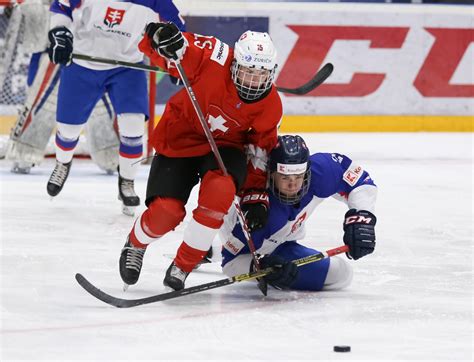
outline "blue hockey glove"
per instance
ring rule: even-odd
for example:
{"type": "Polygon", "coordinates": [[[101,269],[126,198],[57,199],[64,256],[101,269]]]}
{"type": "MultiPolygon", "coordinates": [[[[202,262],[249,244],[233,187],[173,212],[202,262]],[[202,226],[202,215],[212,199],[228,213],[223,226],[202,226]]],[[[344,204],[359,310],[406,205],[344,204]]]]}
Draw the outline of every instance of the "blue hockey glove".
{"type": "MultiPolygon", "coordinates": [[[[280,290],[289,289],[292,283],[294,282],[298,275],[298,269],[297,265],[290,261],[287,261],[280,256],[276,255],[272,255],[268,254],[263,256],[258,259],[261,269],[271,267],[275,270],[271,273],[262,278],[270,285],[280,290]]],[[[252,262],[252,270],[253,268],[253,260],[252,262]]]]}
{"type": "Polygon", "coordinates": [[[351,209],[345,214],[344,225],[343,223],[344,233],[343,242],[349,246],[349,252],[345,254],[350,258],[356,260],[373,252],[376,244],[375,231],[376,217],[370,211],[351,209]]]}
{"type": "Polygon", "coordinates": [[[50,61],[55,64],[68,65],[70,64],[72,59],[73,45],[73,35],[70,30],[63,26],[51,29],[48,33],[48,38],[50,42],[48,49],[47,49],[50,61]]]}

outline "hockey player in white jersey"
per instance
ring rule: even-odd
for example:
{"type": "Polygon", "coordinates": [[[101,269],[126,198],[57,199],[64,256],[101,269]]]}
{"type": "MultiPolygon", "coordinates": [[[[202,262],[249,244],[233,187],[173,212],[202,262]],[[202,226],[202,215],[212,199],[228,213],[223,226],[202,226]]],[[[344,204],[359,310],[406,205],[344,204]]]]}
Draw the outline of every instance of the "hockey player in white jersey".
{"type": "MultiPolygon", "coordinates": [[[[21,108],[15,124],[12,128],[5,152],[5,157],[12,162],[12,172],[28,174],[33,166],[38,165],[43,161],[45,153],[56,124],[57,92],[60,73],[60,66],[50,63],[47,52],[50,17],[50,0],[25,0],[13,9],[12,19],[9,23],[7,31],[7,42],[5,51],[13,55],[17,38],[25,54],[32,53],[28,70],[26,99],[21,108]],[[20,32],[20,26],[23,31],[20,36],[14,36],[20,32]]],[[[92,159],[100,168],[111,175],[117,170],[118,162],[119,139],[115,127],[115,116],[108,97],[104,95],[94,108],[85,129],[88,151],[92,159]]],[[[0,67],[8,68],[14,59],[10,56],[1,58],[0,67]]]]}
{"type": "Polygon", "coordinates": [[[48,34],[50,45],[48,51],[52,63],[66,65],[62,70],[58,95],[56,146],[56,165],[47,184],[48,194],[53,197],[59,194],[68,176],[72,161],[74,149],[77,145],[80,133],[97,101],[107,92],[117,117],[120,142],[119,153],[119,198],[123,203],[123,212],[132,216],[134,208],[139,205],[140,201],[134,190],[134,181],[142,154],[145,117],[148,117],[148,102],[146,76],[143,71],[81,60],[72,60],[72,52],[123,61],[138,63],[143,61],[143,54],[138,49],[138,44],[147,23],[155,22],[159,19],[158,14],[183,29],[184,25],[177,9],[171,0],[148,0],[120,1],[96,0],[55,0],[51,6],[51,29],[48,34]]]}
{"type": "MultiPolygon", "coordinates": [[[[299,242],[305,238],[305,225],[317,206],[330,196],[346,203],[349,208],[342,220],[344,243],[349,246],[348,258],[356,260],[372,253],[375,247],[375,229],[376,219],[374,212],[377,192],[377,188],[367,172],[345,155],[334,153],[316,153],[310,156],[305,143],[300,136],[285,135],[279,137],[278,144],[271,152],[269,162],[269,204],[263,203],[261,199],[256,201],[253,209],[247,216],[252,238],[263,268],[273,267],[275,271],[264,278],[267,283],[278,289],[305,290],[313,291],[341,289],[349,285],[352,279],[352,267],[344,258],[333,257],[299,267],[290,261],[318,253],[317,250],[307,247],[299,242]]],[[[222,254],[223,258],[222,265],[224,273],[229,276],[246,273],[253,269],[253,262],[245,236],[234,209],[228,216],[220,234],[223,244],[222,254]]]]}

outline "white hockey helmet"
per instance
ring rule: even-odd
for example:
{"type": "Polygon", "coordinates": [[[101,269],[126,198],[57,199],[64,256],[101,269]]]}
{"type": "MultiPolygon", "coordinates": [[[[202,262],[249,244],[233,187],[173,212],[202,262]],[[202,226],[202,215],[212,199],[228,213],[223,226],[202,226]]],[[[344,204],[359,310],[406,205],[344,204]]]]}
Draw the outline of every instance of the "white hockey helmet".
{"type": "Polygon", "coordinates": [[[242,34],[239,39],[235,44],[234,51],[234,60],[231,67],[232,79],[241,98],[251,101],[257,99],[269,89],[271,88],[277,66],[276,60],[277,54],[275,47],[268,33],[257,32],[249,30],[242,34]]]}

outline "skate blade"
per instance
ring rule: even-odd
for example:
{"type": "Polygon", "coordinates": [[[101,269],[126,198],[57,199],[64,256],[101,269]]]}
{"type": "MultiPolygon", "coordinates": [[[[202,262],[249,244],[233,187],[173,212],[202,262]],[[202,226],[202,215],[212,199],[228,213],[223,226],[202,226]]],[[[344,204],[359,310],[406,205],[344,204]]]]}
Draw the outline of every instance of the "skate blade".
{"type": "Polygon", "coordinates": [[[122,213],[125,215],[133,217],[135,214],[135,212],[136,206],[128,206],[122,205],[122,213]]]}
{"type": "Polygon", "coordinates": [[[12,173],[19,174],[30,174],[31,168],[12,167],[11,170],[12,173]]]}

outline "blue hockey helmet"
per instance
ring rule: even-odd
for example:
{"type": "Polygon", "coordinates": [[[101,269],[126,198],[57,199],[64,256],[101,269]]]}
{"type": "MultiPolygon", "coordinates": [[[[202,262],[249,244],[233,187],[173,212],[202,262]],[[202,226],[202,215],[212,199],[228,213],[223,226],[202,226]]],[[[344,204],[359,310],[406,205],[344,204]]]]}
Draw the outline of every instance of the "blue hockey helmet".
{"type": "Polygon", "coordinates": [[[286,135],[279,136],[277,144],[270,154],[269,161],[269,165],[270,175],[269,179],[271,192],[284,204],[292,205],[298,203],[308,193],[311,177],[311,172],[309,156],[309,151],[303,139],[297,135],[286,135]],[[296,175],[302,178],[301,188],[295,193],[284,192],[278,188],[276,178],[283,178],[292,176],[296,175]]]}

